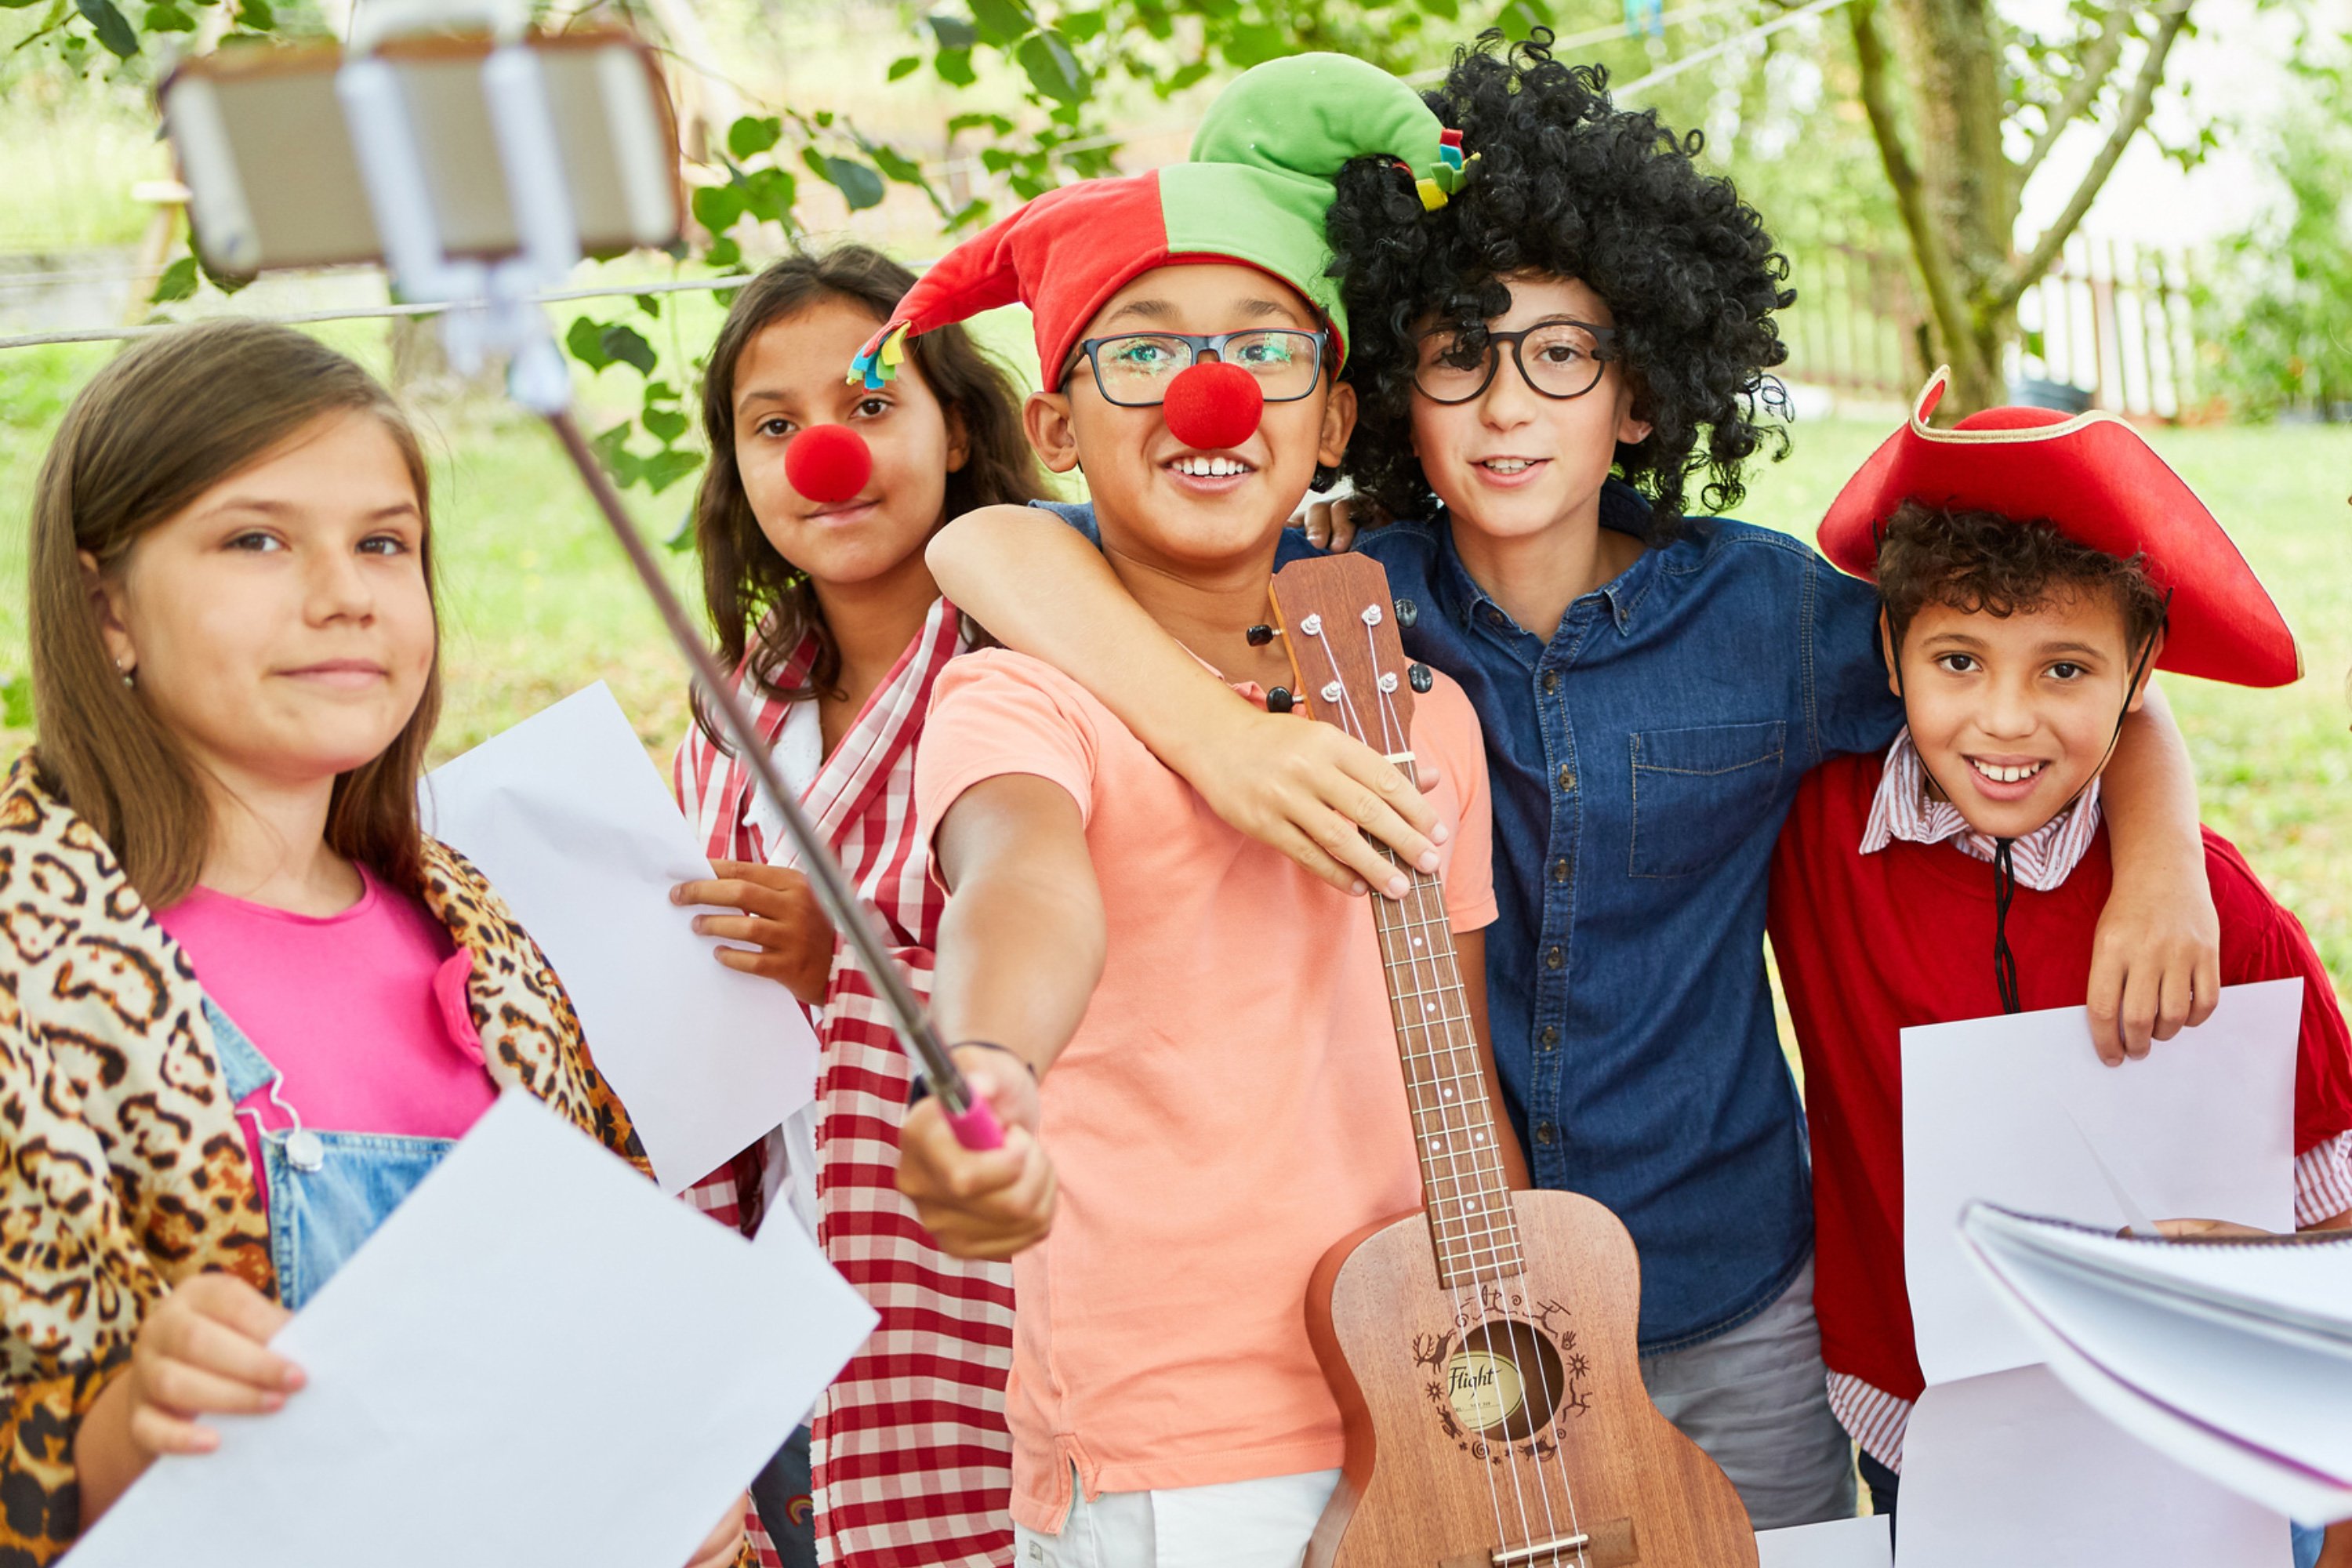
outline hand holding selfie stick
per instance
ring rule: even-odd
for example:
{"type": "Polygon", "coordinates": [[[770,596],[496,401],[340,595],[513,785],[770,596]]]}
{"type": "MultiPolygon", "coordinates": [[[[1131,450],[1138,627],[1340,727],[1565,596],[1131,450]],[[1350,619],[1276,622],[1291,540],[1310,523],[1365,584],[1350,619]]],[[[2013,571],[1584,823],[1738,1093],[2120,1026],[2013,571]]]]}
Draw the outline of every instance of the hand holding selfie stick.
{"type": "Polygon", "coordinates": [[[492,352],[509,354],[509,393],[552,426],[743,759],[779,809],[823,907],[872,982],[961,1144],[974,1151],[1000,1147],[1003,1133],[989,1103],[975,1097],[890,956],[883,935],[776,768],[728,672],[719,668],[570,412],[571,374],[534,292],[562,282],[582,258],[562,156],[538,58],[523,38],[527,17],[520,5],[485,3],[471,19],[489,22],[497,43],[482,66],[481,79],[520,244],[518,253],[493,261],[449,257],[441,240],[425,163],[395,69],[374,48],[392,32],[451,23],[453,7],[437,0],[373,0],[363,6],[336,85],[391,275],[405,300],[450,303],[442,324],[450,361],[462,374],[478,370],[492,352]]]}

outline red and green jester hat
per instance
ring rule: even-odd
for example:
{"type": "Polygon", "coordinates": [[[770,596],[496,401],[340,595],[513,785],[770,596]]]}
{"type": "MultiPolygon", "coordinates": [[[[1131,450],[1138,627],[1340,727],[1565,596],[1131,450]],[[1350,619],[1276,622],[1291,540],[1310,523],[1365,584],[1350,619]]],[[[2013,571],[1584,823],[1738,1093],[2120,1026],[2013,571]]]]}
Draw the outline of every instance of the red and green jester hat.
{"type": "Polygon", "coordinates": [[[1338,53],[1308,53],[1262,64],[1239,76],[1212,104],[1185,162],[1139,174],[1083,181],[1046,193],[956,247],[925,273],[857,357],[850,379],[881,387],[903,358],[905,338],[1017,301],[1033,310],[1038,361],[1050,386],[1056,382],[1087,324],[1118,290],[1145,271],[1171,263],[1229,261],[1255,267],[1296,289],[1328,318],[1344,359],[1348,324],[1323,226],[1339,169],[1359,156],[1386,155],[1409,170],[1426,210],[1442,206],[1465,176],[1458,132],[1448,131],[1409,86],[1374,65],[1338,53]]]}

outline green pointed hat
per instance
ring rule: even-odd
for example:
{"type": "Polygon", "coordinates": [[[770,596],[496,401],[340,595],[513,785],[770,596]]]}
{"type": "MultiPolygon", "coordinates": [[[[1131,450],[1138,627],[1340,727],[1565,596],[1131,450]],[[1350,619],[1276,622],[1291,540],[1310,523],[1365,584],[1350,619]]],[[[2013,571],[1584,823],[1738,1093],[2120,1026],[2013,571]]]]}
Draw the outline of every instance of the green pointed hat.
{"type": "Polygon", "coordinates": [[[1053,386],[1088,322],[1117,292],[1142,272],[1173,262],[1234,261],[1254,267],[1294,287],[1330,320],[1344,357],[1348,323],[1323,227],[1339,170],[1353,158],[1382,154],[1406,166],[1427,210],[1442,205],[1465,177],[1458,132],[1447,131],[1408,85],[1364,60],[1314,52],[1255,66],[1230,84],[1208,110],[1186,162],[1138,175],[1083,181],[1043,195],[947,254],[907,293],[888,323],[862,351],[850,373],[878,387],[903,358],[903,339],[1015,301],[1032,308],[1042,374],[1053,386]]]}

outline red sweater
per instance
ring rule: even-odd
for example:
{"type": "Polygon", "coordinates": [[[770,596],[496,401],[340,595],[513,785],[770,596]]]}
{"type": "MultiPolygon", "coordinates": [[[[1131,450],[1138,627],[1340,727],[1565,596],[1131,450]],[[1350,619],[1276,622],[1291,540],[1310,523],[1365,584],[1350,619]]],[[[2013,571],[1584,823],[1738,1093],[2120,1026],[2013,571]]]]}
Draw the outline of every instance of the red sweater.
{"type": "MultiPolygon", "coordinates": [[[[1814,1170],[1816,1305],[1826,1366],[1908,1400],[1923,1392],[1904,1269],[1900,1030],[2000,1014],[1994,973],[1994,869],[1947,843],[1924,846],[1899,840],[1867,857],[1859,848],[1883,770],[1876,756],[1848,756],[1820,766],[1802,784],[1777,848],[1769,890],[1769,933],[1802,1054],[1814,1170]]],[[[2297,1153],[2352,1128],[2352,1046],[2328,976],[2302,925],[2268,893],[2232,845],[2206,829],[2207,868],[2221,921],[2221,979],[2227,985],[2300,976],[2305,981],[2294,1107],[2297,1153]]],[[[2086,998],[2095,929],[2113,883],[2108,842],[2103,827],[2071,876],[2049,893],[2019,887],[2007,919],[2024,1010],[2080,1006],[2086,998]]]]}

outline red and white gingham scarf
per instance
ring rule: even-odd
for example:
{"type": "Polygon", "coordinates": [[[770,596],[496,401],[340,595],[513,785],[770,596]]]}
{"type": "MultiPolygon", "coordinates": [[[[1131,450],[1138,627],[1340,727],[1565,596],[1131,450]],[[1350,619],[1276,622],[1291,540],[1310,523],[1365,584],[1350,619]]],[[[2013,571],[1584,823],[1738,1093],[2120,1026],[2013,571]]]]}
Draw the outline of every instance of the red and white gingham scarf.
{"type": "MultiPolygon", "coordinates": [[[[837,942],[825,1004],[816,1022],[822,1050],[817,1091],[819,1241],[828,1258],[881,1314],[881,1324],[821,1399],[814,1419],[813,1464],[819,1561],[861,1568],[1002,1567],[1011,1562],[1010,1446],[1002,1405],[1012,1346],[1013,1294],[1009,1267],[957,1260],[940,1251],[895,1188],[898,1138],[911,1077],[886,1010],[845,944],[837,942]]],[[[913,805],[915,749],[937,673],[963,647],[961,616],[943,598],[820,771],[802,803],[862,898],[881,914],[902,969],[919,995],[928,1000],[942,895],[929,876],[913,805]]],[[[753,776],[696,729],[680,746],[675,769],[677,795],[713,858],[794,866],[793,846],[769,843],[751,816],[753,776]]],[[[756,1224],[762,1152],[756,1148],[694,1189],[691,1200],[727,1223],[756,1224]]],[[[793,705],[765,697],[740,669],[740,689],[766,744],[776,744],[793,705]]],[[[816,653],[813,638],[795,652],[776,684],[796,685],[816,653]]],[[[777,1561],[755,1519],[752,1532],[764,1563],[777,1561]]]]}

